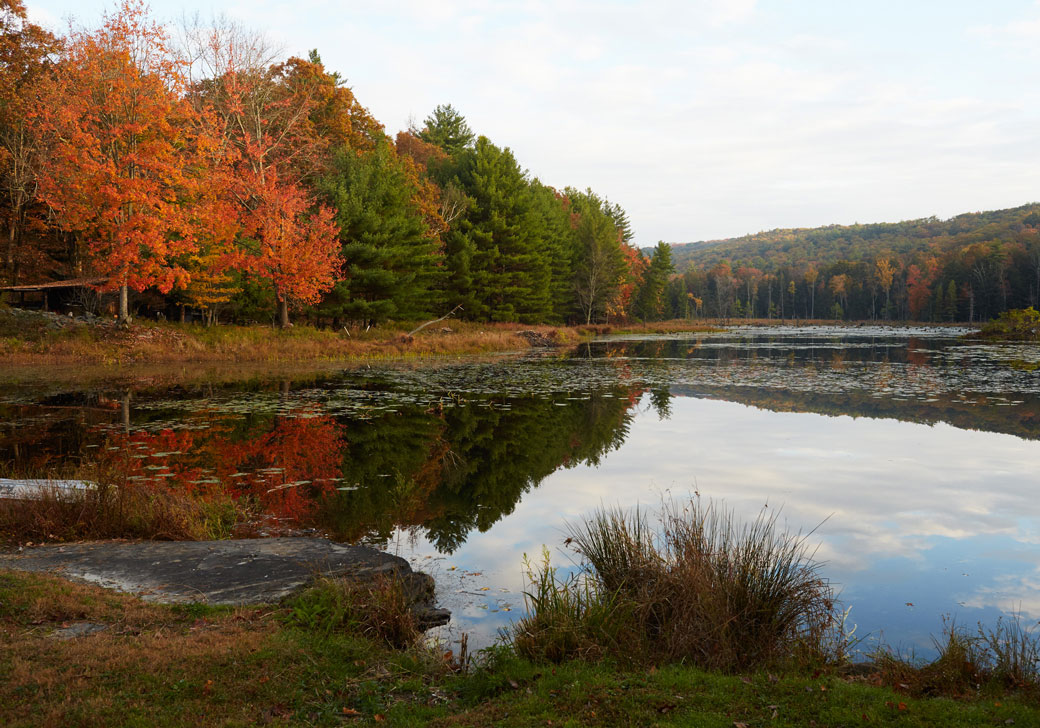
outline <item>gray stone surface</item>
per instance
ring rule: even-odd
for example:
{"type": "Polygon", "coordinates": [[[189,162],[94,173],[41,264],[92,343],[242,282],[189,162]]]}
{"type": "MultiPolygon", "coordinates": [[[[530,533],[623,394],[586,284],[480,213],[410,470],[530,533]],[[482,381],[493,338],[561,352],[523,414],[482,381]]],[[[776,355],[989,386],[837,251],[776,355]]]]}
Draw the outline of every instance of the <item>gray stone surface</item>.
{"type": "Polygon", "coordinates": [[[432,625],[446,620],[442,610],[432,609],[433,583],[429,576],[412,570],[407,560],[366,547],[344,545],[317,538],[267,538],[200,542],[114,542],[50,545],[24,549],[17,553],[0,554],[0,568],[55,573],[65,577],[139,595],[146,600],[163,603],[201,602],[218,605],[245,605],[277,602],[309,584],[316,576],[333,576],[362,581],[382,575],[398,575],[415,597],[419,619],[432,625]]]}

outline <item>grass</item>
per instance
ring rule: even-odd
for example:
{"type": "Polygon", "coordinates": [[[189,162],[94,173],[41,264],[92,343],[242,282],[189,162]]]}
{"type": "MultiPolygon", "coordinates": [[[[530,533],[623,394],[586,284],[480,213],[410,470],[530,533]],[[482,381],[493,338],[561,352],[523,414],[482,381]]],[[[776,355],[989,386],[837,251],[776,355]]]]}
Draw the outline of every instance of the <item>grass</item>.
{"type": "Polygon", "coordinates": [[[235,528],[251,520],[251,512],[245,503],[222,494],[216,494],[203,498],[172,488],[131,481],[92,467],[85,467],[72,472],[39,474],[41,478],[83,480],[96,484],[96,488],[76,489],[39,488],[34,497],[26,499],[0,499],[0,543],[37,543],[62,541],[117,539],[188,540],[210,540],[230,537],[235,528]]]}
{"type": "Polygon", "coordinates": [[[981,695],[1001,696],[1010,690],[1023,692],[1040,700],[1040,630],[1035,625],[1031,628],[1024,624],[1020,614],[1007,618],[1002,616],[992,628],[980,624],[974,632],[953,622],[945,623],[942,638],[934,641],[938,657],[930,663],[921,664],[883,648],[873,655],[879,682],[899,688],[908,694],[918,696],[936,695],[966,697],[981,695]]]}
{"type": "Polygon", "coordinates": [[[425,357],[527,349],[531,344],[516,333],[532,330],[559,344],[574,343],[588,335],[577,328],[449,321],[425,328],[412,338],[404,335],[416,326],[411,321],[364,329],[332,331],[299,324],[285,331],[264,325],[243,326],[225,325],[208,327],[167,322],[138,322],[125,329],[106,323],[94,326],[76,322],[55,330],[42,318],[16,314],[0,305],[0,361],[11,366],[81,364],[248,362],[274,362],[347,359],[375,360],[425,357]]]}
{"type": "Polygon", "coordinates": [[[696,499],[686,505],[664,504],[656,524],[651,524],[644,512],[603,509],[570,530],[570,541],[583,560],[583,571],[572,578],[560,579],[547,560],[531,572],[530,615],[515,625],[514,642],[519,653],[534,659],[560,660],[595,655],[646,663],[683,662],[714,670],[734,672],[769,667],[840,662],[847,655],[840,611],[802,536],[783,532],[777,526],[777,516],[761,514],[750,524],[739,525],[730,511],[696,499]]]}
{"type": "Polygon", "coordinates": [[[399,579],[381,577],[370,583],[358,583],[342,579],[322,578],[293,600],[288,618],[294,624],[323,635],[328,636],[335,632],[358,634],[392,648],[404,648],[417,644],[422,635],[404,586],[399,579]]]}
{"type": "Polygon", "coordinates": [[[299,726],[385,725],[402,726],[741,726],[811,726],[863,725],[924,726],[1036,725],[1040,719],[1040,704],[1026,693],[958,699],[917,697],[836,673],[752,671],[733,676],[678,664],[631,668],[612,660],[537,663],[501,646],[490,652],[481,666],[462,672],[447,653],[419,645],[396,650],[344,627],[304,624],[291,617],[302,601],[252,608],[167,607],[44,575],[0,571],[0,724],[7,726],[299,726]],[[61,641],[53,636],[62,626],[84,620],[106,628],[90,636],[61,641]]]}

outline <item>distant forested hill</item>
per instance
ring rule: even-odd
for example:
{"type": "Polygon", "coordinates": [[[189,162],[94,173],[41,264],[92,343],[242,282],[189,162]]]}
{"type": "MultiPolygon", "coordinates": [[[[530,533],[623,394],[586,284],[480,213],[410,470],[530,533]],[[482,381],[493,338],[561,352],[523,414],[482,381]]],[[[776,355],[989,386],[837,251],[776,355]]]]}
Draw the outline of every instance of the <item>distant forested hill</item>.
{"type": "Polygon", "coordinates": [[[996,240],[1009,240],[1022,231],[1023,225],[1040,226],[1040,203],[1033,203],[1016,208],[963,214],[944,221],[932,217],[893,223],[834,225],[812,228],[777,229],[728,239],[671,244],[673,265],[681,272],[691,265],[709,268],[723,261],[746,263],[765,272],[787,265],[798,265],[813,261],[818,267],[841,261],[857,261],[876,258],[880,253],[902,254],[924,250],[937,245],[942,248],[996,240]]]}
{"type": "Polygon", "coordinates": [[[942,321],[977,321],[989,319],[1009,309],[1040,305],[1040,202],[1011,209],[963,214],[947,220],[929,218],[893,223],[774,230],[732,239],[671,245],[671,256],[678,274],[670,279],[666,292],[665,315],[688,317],[887,319],[942,321]]]}

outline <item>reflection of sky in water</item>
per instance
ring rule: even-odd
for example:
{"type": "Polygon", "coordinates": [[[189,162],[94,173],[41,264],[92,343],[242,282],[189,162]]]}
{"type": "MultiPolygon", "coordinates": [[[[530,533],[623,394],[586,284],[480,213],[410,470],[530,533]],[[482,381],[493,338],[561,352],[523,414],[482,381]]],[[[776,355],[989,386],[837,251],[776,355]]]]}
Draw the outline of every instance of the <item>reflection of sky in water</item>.
{"type": "MultiPolygon", "coordinates": [[[[457,610],[455,629],[469,631],[481,644],[517,614],[492,610],[504,603],[522,605],[521,554],[537,556],[543,544],[550,546],[559,565],[569,565],[569,556],[560,551],[566,521],[574,521],[600,505],[656,504],[666,492],[682,498],[696,489],[704,496],[723,500],[741,515],[752,519],[763,506],[782,509],[781,521],[794,530],[817,530],[812,537],[824,574],[840,589],[860,636],[883,634],[886,642],[926,652],[947,613],[962,623],[992,622],[1001,611],[1019,610],[1030,619],[1040,619],[1040,502],[1036,499],[1040,443],[1005,435],[885,420],[769,412],[734,403],[690,398],[673,398],[670,418],[661,420],[644,399],[624,447],[606,457],[599,468],[582,467],[556,472],[521,500],[514,511],[486,533],[473,533],[457,552],[434,562],[445,604],[457,610]],[[481,577],[460,577],[462,571],[481,571],[481,577]]],[[[414,552],[421,558],[434,552],[419,539],[414,552]]],[[[406,539],[397,542],[403,553],[410,551],[406,539]]]]}

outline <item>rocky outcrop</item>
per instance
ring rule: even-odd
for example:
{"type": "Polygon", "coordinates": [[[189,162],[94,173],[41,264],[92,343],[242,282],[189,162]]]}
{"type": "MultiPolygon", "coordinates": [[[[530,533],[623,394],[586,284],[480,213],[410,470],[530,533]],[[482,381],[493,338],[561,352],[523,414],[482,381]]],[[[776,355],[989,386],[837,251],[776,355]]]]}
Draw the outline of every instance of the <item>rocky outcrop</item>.
{"type": "Polygon", "coordinates": [[[52,545],[21,549],[18,553],[0,554],[0,568],[48,572],[141,596],[145,600],[161,603],[200,602],[217,605],[242,605],[278,602],[302,589],[317,577],[336,577],[363,582],[390,575],[398,577],[412,600],[417,618],[425,628],[448,622],[450,613],[433,605],[433,580],[428,575],[413,571],[406,560],[366,547],[345,545],[319,538],[268,538],[201,542],[112,542],[52,545]]]}

